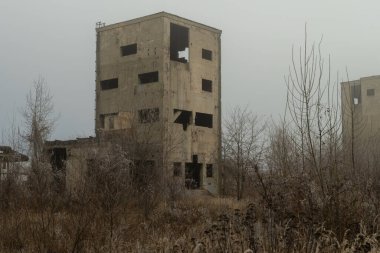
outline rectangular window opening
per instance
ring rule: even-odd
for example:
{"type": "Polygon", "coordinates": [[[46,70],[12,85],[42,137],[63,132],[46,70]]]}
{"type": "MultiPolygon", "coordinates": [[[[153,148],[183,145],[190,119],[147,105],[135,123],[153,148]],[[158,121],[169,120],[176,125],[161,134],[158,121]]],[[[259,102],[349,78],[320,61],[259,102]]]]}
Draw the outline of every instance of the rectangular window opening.
{"type": "Polygon", "coordinates": [[[192,112],[190,111],[182,110],[178,109],[174,109],[174,114],[175,118],[174,123],[181,124],[183,125],[183,130],[185,131],[187,130],[187,126],[191,124],[192,114],[192,112]]]}
{"type": "Polygon", "coordinates": [[[212,92],[212,82],[211,80],[203,79],[202,80],[202,90],[205,91],[212,92]]]}
{"type": "Polygon", "coordinates": [[[135,42],[134,44],[130,44],[125,46],[121,46],[120,48],[121,50],[121,54],[122,56],[126,56],[134,54],[138,53],[137,52],[137,45],[135,42]]]}
{"type": "Polygon", "coordinates": [[[138,76],[140,85],[141,84],[143,84],[157,82],[159,81],[159,75],[158,71],[154,71],[156,72],[151,72],[140,74],[138,76]]]}
{"type": "Polygon", "coordinates": [[[118,78],[112,78],[114,79],[103,80],[100,82],[101,88],[102,90],[106,90],[118,88],[118,78]]]}
{"type": "Polygon", "coordinates": [[[182,173],[181,168],[181,163],[179,162],[174,162],[173,165],[173,176],[177,177],[181,176],[182,173]]]}
{"type": "Polygon", "coordinates": [[[141,123],[151,123],[159,121],[159,108],[153,108],[149,109],[143,109],[138,111],[139,121],[141,123]]]}
{"type": "Polygon", "coordinates": [[[201,113],[197,112],[195,116],[195,125],[198,126],[206,127],[211,128],[213,127],[213,115],[211,114],[201,113]]]}
{"type": "Polygon", "coordinates": [[[117,113],[109,113],[107,114],[100,114],[99,119],[100,117],[100,128],[103,129],[110,130],[115,128],[115,117],[119,114],[117,113]]]}
{"type": "Polygon", "coordinates": [[[375,90],[373,89],[367,89],[367,96],[374,96],[375,94],[375,90]]]}
{"type": "Polygon", "coordinates": [[[186,63],[189,61],[189,28],[178,25],[171,23],[170,26],[170,60],[179,62],[186,63]]]}
{"type": "Polygon", "coordinates": [[[209,177],[213,177],[213,164],[206,164],[206,176],[209,177]]]}
{"type": "Polygon", "coordinates": [[[203,49],[202,50],[202,58],[208,60],[210,60],[211,62],[212,58],[212,52],[211,50],[203,49]]]}

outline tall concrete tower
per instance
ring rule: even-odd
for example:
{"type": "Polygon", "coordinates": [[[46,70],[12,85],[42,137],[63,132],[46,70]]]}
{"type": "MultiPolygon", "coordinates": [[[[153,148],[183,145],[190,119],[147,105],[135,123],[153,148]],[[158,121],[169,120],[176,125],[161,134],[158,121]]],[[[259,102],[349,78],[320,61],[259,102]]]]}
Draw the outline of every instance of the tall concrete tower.
{"type": "Polygon", "coordinates": [[[95,128],[97,135],[115,133],[126,135],[136,132],[140,139],[144,138],[157,149],[152,159],[156,162],[163,165],[165,176],[180,179],[189,188],[198,188],[205,189],[214,194],[218,194],[218,166],[220,161],[221,143],[221,31],[217,29],[167,13],[163,12],[97,28],[96,75],[96,111],[95,128]]]}

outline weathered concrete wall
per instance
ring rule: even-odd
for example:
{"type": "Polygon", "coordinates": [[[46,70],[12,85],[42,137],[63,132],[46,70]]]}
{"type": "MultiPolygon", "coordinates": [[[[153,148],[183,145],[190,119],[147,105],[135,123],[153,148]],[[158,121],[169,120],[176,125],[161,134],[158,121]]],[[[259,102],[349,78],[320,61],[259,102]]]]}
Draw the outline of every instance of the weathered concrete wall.
{"type": "Polygon", "coordinates": [[[358,80],[341,83],[342,119],[343,139],[346,152],[351,152],[352,148],[353,148],[358,160],[356,160],[364,166],[366,165],[362,163],[369,163],[374,160],[373,157],[377,155],[380,149],[379,141],[380,137],[380,76],[372,76],[368,77],[365,77],[358,80]]]}
{"type": "Polygon", "coordinates": [[[151,143],[162,143],[162,161],[166,168],[167,176],[173,176],[172,166],[174,162],[181,163],[183,180],[185,175],[185,163],[191,163],[194,155],[198,155],[198,163],[202,163],[201,176],[202,187],[216,194],[218,190],[218,166],[220,155],[220,132],[221,116],[220,99],[221,95],[220,64],[220,39],[221,31],[180,17],[165,13],[159,13],[153,15],[104,27],[97,29],[96,123],[95,127],[97,131],[110,131],[122,129],[135,129],[139,138],[147,138],[151,143]],[[170,60],[170,49],[171,23],[188,28],[189,34],[189,59],[188,63],[170,60]],[[192,111],[191,123],[185,131],[181,124],[174,123],[175,119],[174,109],[192,111]],[[159,118],[157,122],[143,123],[139,121],[139,110],[157,108],[159,112],[159,118]],[[196,112],[212,114],[212,128],[194,125],[196,112]],[[158,81],[144,84],[140,84],[138,74],[158,71],[158,81]],[[118,77],[118,88],[102,90],[101,81],[118,77]],[[121,56],[121,47],[137,43],[137,53],[126,56],[121,56]],[[212,80],[212,92],[202,90],[202,79],[212,80]],[[202,48],[212,51],[212,60],[202,59],[202,48]],[[213,177],[206,177],[206,164],[213,164],[213,177]]]}

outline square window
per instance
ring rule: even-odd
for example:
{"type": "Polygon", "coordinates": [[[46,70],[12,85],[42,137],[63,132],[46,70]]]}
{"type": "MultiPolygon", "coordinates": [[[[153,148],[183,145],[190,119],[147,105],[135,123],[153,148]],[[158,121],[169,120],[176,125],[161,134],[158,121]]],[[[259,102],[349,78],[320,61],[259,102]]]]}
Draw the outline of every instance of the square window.
{"type": "Polygon", "coordinates": [[[203,79],[202,80],[202,90],[205,91],[212,92],[212,82],[211,80],[203,79]]]}
{"type": "Polygon", "coordinates": [[[212,51],[206,49],[202,49],[202,58],[208,60],[212,61],[210,60],[212,60],[212,51]]]}
{"type": "Polygon", "coordinates": [[[375,90],[373,89],[367,89],[367,96],[374,96],[375,94],[375,90]]]}

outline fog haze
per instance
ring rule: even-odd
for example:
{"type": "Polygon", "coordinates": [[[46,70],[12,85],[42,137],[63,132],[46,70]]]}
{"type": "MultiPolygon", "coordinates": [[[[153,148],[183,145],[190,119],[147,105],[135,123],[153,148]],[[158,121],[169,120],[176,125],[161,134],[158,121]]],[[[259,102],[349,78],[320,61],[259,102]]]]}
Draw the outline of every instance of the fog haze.
{"type": "Polygon", "coordinates": [[[27,1],[0,0],[0,132],[8,129],[14,114],[20,120],[20,110],[25,104],[25,96],[39,75],[45,78],[54,98],[55,110],[60,116],[51,139],[64,139],[94,135],[95,85],[95,23],[100,21],[110,24],[164,11],[214,27],[222,30],[222,96],[223,114],[233,105],[248,105],[250,109],[259,115],[276,118],[284,112],[286,89],[284,79],[291,61],[291,49],[293,45],[297,48],[304,42],[304,27],[306,22],[310,41],[319,41],[323,35],[322,51],[326,57],[331,56],[332,72],[334,76],[339,73],[341,81],[346,80],[346,67],[351,79],[380,74],[380,2],[373,0],[362,1],[344,0],[326,1],[291,0],[287,1],[263,0],[246,0],[232,1],[222,0],[194,1],[154,0],[125,1],[117,0],[101,1],[95,0],[67,1],[49,0],[27,1]]]}

